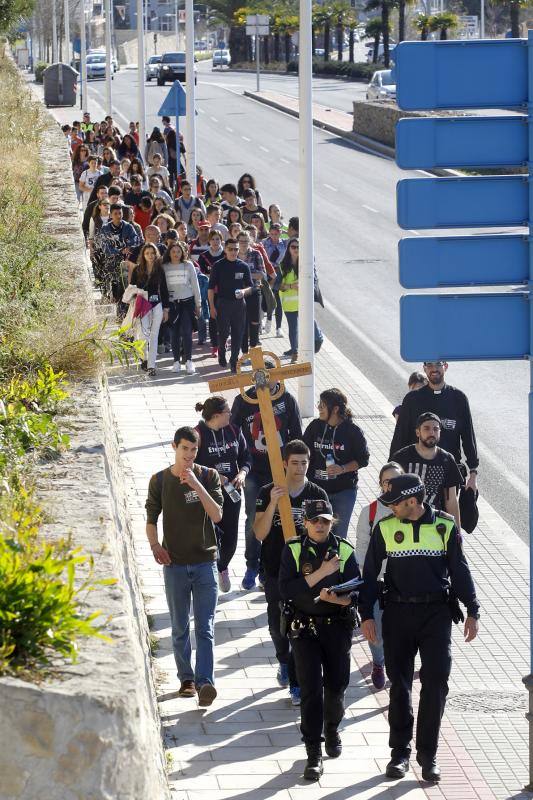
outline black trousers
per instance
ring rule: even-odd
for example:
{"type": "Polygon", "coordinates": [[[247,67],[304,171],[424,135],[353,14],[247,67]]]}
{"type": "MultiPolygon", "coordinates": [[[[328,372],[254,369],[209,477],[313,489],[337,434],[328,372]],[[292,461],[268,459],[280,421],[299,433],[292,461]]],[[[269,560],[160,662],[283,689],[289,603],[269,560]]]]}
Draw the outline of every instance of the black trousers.
{"type": "Polygon", "coordinates": [[[281,615],[280,606],[281,596],[279,592],[279,587],[278,578],[265,574],[263,578],[264,584],[265,596],[267,603],[267,615],[269,631],[272,641],[274,645],[277,659],[280,664],[288,664],[289,682],[290,687],[296,687],[298,684],[295,666],[289,638],[281,635],[280,628],[280,621],[281,615]]]}
{"type": "Polygon", "coordinates": [[[219,356],[219,363],[224,363],[225,357],[226,341],[231,332],[231,351],[230,362],[232,366],[236,365],[240,352],[245,320],[246,308],[244,300],[230,299],[219,298],[217,302],[217,315],[219,356]]]}
{"type": "Polygon", "coordinates": [[[421,688],[416,733],[416,750],[421,760],[431,760],[436,756],[441,721],[448,692],[448,680],[451,670],[451,613],[446,603],[422,604],[388,603],[384,610],[382,622],[386,672],[391,682],[389,707],[390,745],[393,756],[406,757],[410,756],[414,722],[412,703],[412,687],[415,656],[419,651],[421,660],[420,680],[421,688]]]}
{"type": "Polygon", "coordinates": [[[261,299],[261,295],[260,291],[254,291],[251,295],[247,295],[245,299],[246,305],[246,319],[243,333],[242,348],[243,353],[247,353],[249,348],[259,345],[259,331],[260,327],[259,323],[260,317],[261,299]]]}
{"type": "Polygon", "coordinates": [[[294,656],[297,676],[301,691],[301,731],[303,741],[307,744],[319,744],[323,739],[323,732],[336,731],[344,715],[344,693],[349,683],[350,673],[350,654],[353,628],[341,621],[330,624],[317,625],[317,636],[313,638],[291,638],[291,645],[294,656]]]}
{"type": "Polygon", "coordinates": [[[234,503],[226,492],[223,491],[224,497],[222,516],[221,520],[217,525],[220,532],[218,543],[219,547],[218,562],[218,568],[219,572],[224,571],[228,566],[235,553],[238,539],[238,527],[241,505],[241,501],[234,503]]]}

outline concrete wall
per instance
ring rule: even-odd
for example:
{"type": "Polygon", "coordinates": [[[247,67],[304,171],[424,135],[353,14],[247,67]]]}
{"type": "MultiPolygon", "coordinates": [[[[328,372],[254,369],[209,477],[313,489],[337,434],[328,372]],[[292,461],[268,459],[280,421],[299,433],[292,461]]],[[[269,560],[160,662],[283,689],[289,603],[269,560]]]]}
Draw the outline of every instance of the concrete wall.
{"type": "Polygon", "coordinates": [[[395,103],[387,101],[379,102],[353,101],[353,132],[385,144],[391,147],[395,148],[395,126],[399,118],[429,116],[425,113],[400,111],[395,103]]]}
{"type": "MultiPolygon", "coordinates": [[[[116,435],[110,414],[105,377],[86,380],[72,387],[73,408],[64,420],[71,437],[71,449],[57,460],[45,463],[37,469],[37,491],[52,519],[43,532],[48,537],[72,536],[73,542],[94,557],[95,577],[117,577],[116,586],[101,587],[87,596],[86,611],[101,610],[104,618],[111,616],[106,631],[113,641],[81,639],[78,664],[60,666],[55,677],[36,686],[17,679],[0,678],[0,800],[168,800],[169,796],[149,651],[149,636],[135,564],[116,435]]],[[[43,181],[48,193],[47,232],[56,236],[62,249],[57,255],[64,260],[67,277],[88,309],[94,309],[84,244],[81,235],[65,142],[57,124],[50,117],[42,149],[44,169],[43,181]]]]}

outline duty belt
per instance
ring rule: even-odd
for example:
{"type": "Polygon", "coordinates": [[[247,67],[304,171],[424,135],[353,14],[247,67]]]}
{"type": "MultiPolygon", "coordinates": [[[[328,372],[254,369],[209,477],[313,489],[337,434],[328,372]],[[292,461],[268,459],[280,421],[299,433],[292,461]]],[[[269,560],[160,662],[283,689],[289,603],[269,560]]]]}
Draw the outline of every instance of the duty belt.
{"type": "Polygon", "coordinates": [[[387,602],[399,603],[418,604],[444,603],[448,602],[448,591],[442,591],[434,593],[429,593],[421,595],[405,596],[389,591],[387,591],[385,597],[387,602]]]}

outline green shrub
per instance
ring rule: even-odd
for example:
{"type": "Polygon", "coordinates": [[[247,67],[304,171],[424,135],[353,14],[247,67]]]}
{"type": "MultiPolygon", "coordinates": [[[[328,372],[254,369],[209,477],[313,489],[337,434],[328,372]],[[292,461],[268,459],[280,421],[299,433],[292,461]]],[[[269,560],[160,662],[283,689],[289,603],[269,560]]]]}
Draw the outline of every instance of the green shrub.
{"type": "Polygon", "coordinates": [[[43,84],[43,73],[45,69],[49,66],[46,62],[38,62],[34,70],[35,79],[36,83],[43,84]]]}
{"type": "Polygon", "coordinates": [[[17,493],[6,492],[0,499],[0,674],[18,674],[49,666],[58,656],[75,661],[77,656],[76,639],[81,636],[97,636],[104,639],[100,626],[95,623],[101,612],[85,615],[80,607],[86,594],[97,586],[115,583],[115,579],[94,580],[92,560],[83,555],[79,549],[73,549],[69,539],[47,542],[37,535],[44,515],[30,494],[20,487],[17,493]],[[80,585],[75,584],[76,570],[83,565],[87,566],[87,575],[80,585]]]}
{"type": "MultiPolygon", "coordinates": [[[[318,75],[330,75],[349,78],[356,81],[369,81],[378,67],[374,64],[369,64],[362,62],[355,63],[332,61],[325,61],[316,57],[313,61],[313,74],[318,75]]],[[[287,73],[298,73],[298,61],[290,61],[287,66],[287,73]]]]}

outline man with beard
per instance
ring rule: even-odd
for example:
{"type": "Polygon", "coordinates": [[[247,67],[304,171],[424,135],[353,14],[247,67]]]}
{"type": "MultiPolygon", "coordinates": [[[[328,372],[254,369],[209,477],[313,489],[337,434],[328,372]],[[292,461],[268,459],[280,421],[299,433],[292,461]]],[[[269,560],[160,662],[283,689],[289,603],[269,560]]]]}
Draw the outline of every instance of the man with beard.
{"type": "Polygon", "coordinates": [[[458,467],[452,455],[438,446],[441,433],[441,422],[437,415],[430,412],[426,412],[420,415],[416,423],[417,443],[403,448],[394,454],[393,460],[400,464],[406,473],[416,474],[422,479],[425,488],[427,502],[436,509],[445,511],[454,517],[457,529],[461,530],[458,500],[458,493],[462,480],[458,467]]]}
{"type": "Polygon", "coordinates": [[[443,449],[452,454],[459,465],[463,451],[469,471],[469,476],[465,486],[476,492],[477,488],[478,457],[476,441],[468,399],[460,390],[445,383],[445,374],[449,365],[444,361],[424,361],[424,371],[428,379],[428,385],[407,394],[403,401],[390,449],[390,456],[408,445],[416,443],[416,424],[420,415],[425,412],[431,412],[437,415],[441,424],[441,432],[440,443],[443,449]]]}

